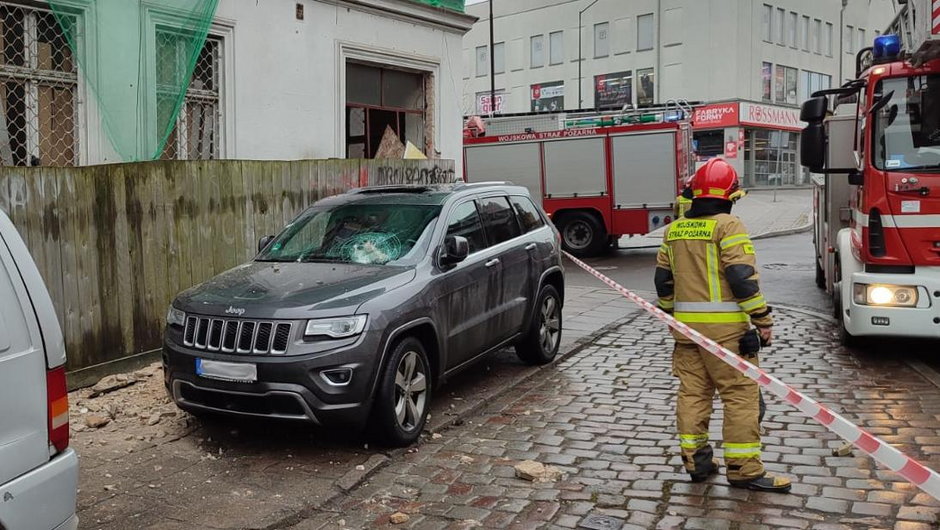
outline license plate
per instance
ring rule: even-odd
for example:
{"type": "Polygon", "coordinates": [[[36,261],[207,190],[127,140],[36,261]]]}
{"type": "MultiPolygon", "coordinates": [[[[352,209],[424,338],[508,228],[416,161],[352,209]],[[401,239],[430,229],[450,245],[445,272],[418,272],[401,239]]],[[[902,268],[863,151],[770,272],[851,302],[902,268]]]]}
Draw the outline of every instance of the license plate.
{"type": "Polygon", "coordinates": [[[196,358],[196,374],[201,377],[212,379],[234,382],[245,382],[250,383],[257,382],[257,367],[255,364],[243,363],[230,363],[196,358]]]}

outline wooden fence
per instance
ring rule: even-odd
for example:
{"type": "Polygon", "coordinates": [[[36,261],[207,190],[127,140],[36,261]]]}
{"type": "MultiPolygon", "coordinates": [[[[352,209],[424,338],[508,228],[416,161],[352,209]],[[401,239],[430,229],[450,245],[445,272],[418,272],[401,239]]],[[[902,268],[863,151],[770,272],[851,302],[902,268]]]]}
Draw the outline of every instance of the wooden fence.
{"type": "Polygon", "coordinates": [[[166,311],[175,294],[253,257],[260,236],[277,233],[285,224],[317,199],[367,184],[434,183],[454,181],[453,161],[346,160],[153,162],[74,168],[34,168],[0,167],[0,208],[8,213],[29,247],[51,293],[65,337],[71,371],[160,349],[166,311]]]}

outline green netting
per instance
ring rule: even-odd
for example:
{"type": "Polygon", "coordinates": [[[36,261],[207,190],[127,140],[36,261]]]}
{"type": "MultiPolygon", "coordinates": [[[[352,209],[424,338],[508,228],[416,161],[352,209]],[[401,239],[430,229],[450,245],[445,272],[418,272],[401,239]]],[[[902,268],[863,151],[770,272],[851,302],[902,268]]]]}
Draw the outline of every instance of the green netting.
{"type": "MultiPolygon", "coordinates": [[[[76,10],[74,0],[49,0],[50,5],[86,80],[96,109],[116,154],[124,161],[152,160],[160,158],[170,137],[176,134],[177,121],[193,76],[194,68],[204,46],[219,0],[160,0],[159,4],[146,0],[91,0],[84,9],[76,10]]],[[[203,83],[218,83],[218,72],[212,72],[203,83]]]]}
{"type": "Polygon", "coordinates": [[[411,0],[416,2],[443,8],[454,10],[454,11],[465,12],[465,0],[411,0]]]}

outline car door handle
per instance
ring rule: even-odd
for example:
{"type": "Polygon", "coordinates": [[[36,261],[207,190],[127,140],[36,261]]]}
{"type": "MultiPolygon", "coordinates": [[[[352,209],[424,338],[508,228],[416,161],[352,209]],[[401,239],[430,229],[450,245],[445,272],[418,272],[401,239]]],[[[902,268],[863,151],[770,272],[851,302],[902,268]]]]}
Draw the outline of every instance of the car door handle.
{"type": "Polygon", "coordinates": [[[537,244],[535,243],[529,243],[525,248],[526,251],[531,251],[536,249],[537,248],[537,244]]]}
{"type": "Polygon", "coordinates": [[[500,263],[500,261],[497,257],[485,263],[486,268],[490,268],[500,263]]]}

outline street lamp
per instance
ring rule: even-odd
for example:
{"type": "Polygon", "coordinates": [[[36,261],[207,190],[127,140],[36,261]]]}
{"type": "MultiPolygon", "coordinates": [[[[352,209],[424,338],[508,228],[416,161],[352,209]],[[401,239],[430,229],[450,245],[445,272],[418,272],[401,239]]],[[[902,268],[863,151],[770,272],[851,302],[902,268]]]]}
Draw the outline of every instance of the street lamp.
{"type": "Polygon", "coordinates": [[[491,80],[490,101],[490,115],[495,116],[496,101],[495,96],[495,42],[494,35],[493,0],[489,0],[489,19],[490,41],[490,76],[491,80]]]}
{"type": "Polygon", "coordinates": [[[579,110],[583,108],[582,86],[583,84],[582,68],[583,56],[582,50],[583,32],[583,26],[582,19],[584,13],[600,0],[595,0],[579,12],[579,42],[578,73],[578,95],[579,103],[578,108],[579,110]]]}

